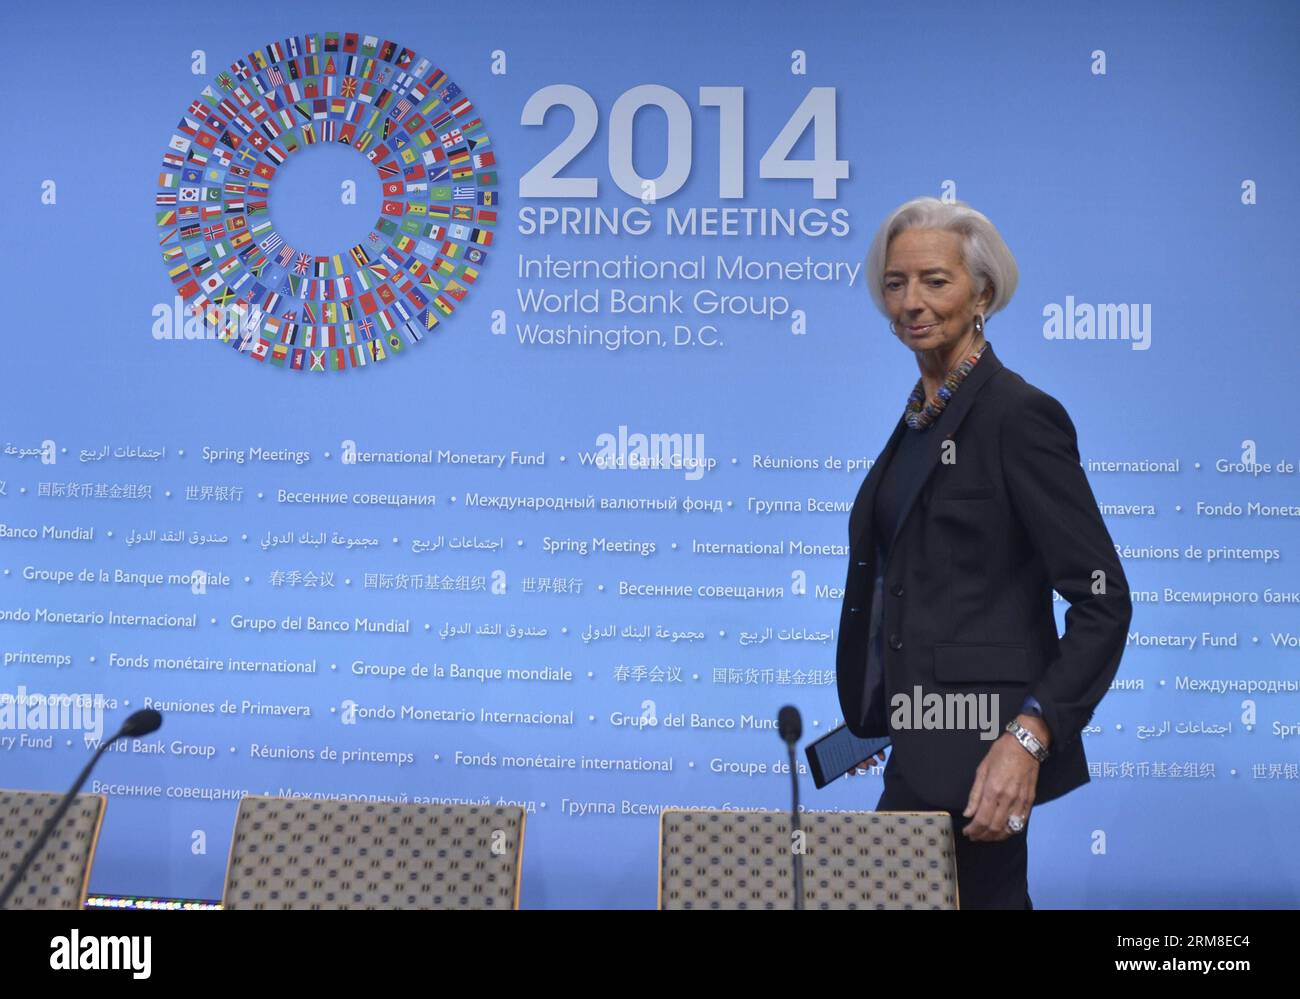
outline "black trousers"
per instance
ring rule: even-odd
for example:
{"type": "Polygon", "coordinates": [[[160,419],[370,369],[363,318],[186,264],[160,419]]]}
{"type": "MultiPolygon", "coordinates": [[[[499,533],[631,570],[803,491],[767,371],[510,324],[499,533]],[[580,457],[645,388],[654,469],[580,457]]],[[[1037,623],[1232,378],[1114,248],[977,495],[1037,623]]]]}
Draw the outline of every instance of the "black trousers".
{"type": "MultiPolygon", "coordinates": [[[[949,811],[952,820],[958,879],[959,905],[960,909],[1033,909],[1028,892],[1027,877],[1029,820],[1022,832],[997,842],[974,842],[961,832],[971,820],[957,812],[949,811]]],[[[947,811],[925,802],[905,783],[892,765],[892,755],[884,771],[884,790],[876,807],[876,811],[947,811]]]]}

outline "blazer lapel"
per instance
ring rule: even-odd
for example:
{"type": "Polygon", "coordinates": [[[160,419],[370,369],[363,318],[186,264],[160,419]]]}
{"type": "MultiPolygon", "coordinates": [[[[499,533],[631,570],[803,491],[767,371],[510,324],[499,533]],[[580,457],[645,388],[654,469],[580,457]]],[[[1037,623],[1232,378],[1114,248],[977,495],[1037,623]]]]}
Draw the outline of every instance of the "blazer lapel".
{"type": "MultiPolygon", "coordinates": [[[[862,486],[860,504],[850,546],[856,550],[863,537],[870,537],[872,524],[874,519],[874,504],[876,491],[880,479],[888,465],[898,444],[907,428],[905,419],[900,418],[886,444],[872,466],[862,486]]],[[[873,549],[867,556],[873,560],[876,554],[873,549]]]]}
{"type": "MultiPolygon", "coordinates": [[[[953,396],[930,431],[936,441],[953,437],[956,431],[972,406],[979,391],[1002,366],[995,354],[991,341],[987,341],[988,345],[984,353],[953,396]]],[[[870,529],[874,519],[874,503],[876,490],[903,433],[910,431],[901,417],[881,455],[874,464],[864,484],[863,503],[864,509],[851,543],[856,549],[864,535],[870,536],[870,529]]],[[[925,462],[915,470],[903,486],[905,501],[890,544],[892,550],[903,525],[923,486],[938,465],[941,457],[941,447],[936,446],[925,462]]]]}

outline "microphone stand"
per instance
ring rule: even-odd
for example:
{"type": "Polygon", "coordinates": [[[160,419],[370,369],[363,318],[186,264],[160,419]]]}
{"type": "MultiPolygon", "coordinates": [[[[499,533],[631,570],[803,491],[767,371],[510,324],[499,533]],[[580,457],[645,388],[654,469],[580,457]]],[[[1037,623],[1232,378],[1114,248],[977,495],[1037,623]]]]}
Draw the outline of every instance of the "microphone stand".
{"type": "Polygon", "coordinates": [[[794,909],[801,912],[804,908],[802,852],[796,848],[797,835],[800,831],[798,774],[796,765],[795,742],[787,743],[792,783],[792,832],[791,847],[793,867],[794,895],[794,909]]]}
{"type": "MultiPolygon", "coordinates": [[[[115,735],[101,745],[81,772],[73,786],[63,797],[55,811],[46,822],[36,839],[0,893],[0,911],[6,908],[10,898],[57,826],[71,806],[73,800],[81,789],[96,764],[107,749],[119,739],[129,734],[143,735],[149,732],[134,731],[132,723],[138,719],[133,715],[115,735]]],[[[156,725],[147,731],[156,729],[156,725]]]]}

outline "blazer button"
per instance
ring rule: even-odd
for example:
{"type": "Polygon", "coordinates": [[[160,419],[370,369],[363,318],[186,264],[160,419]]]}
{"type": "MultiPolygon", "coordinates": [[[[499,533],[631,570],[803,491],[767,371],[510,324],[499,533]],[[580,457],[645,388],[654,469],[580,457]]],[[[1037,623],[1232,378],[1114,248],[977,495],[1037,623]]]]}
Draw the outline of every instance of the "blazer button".
{"type": "Polygon", "coordinates": [[[851,607],[849,608],[850,612],[858,612],[860,608],[856,607],[851,607]]]}
{"type": "Polygon", "coordinates": [[[895,583],[891,589],[892,596],[901,597],[904,593],[904,586],[900,583],[895,583]]]}
{"type": "Polygon", "coordinates": [[[903,649],[903,642],[896,633],[891,633],[889,640],[890,648],[896,651],[903,649]]]}

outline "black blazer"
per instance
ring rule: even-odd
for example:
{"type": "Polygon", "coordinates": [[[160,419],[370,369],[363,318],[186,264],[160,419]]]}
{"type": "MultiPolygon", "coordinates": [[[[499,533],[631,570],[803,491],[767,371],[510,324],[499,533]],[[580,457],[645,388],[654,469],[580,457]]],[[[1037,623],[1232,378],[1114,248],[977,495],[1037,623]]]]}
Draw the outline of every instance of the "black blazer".
{"type": "Polygon", "coordinates": [[[892,737],[892,765],[916,793],[939,809],[964,810],[978,765],[993,744],[974,727],[915,727],[916,714],[895,715],[897,693],[930,695],[998,695],[983,702],[996,708],[997,730],[1019,714],[1026,695],[1036,696],[1052,734],[1051,755],[1040,768],[1035,801],[1042,804],[1089,781],[1081,733],[1117,672],[1132,612],[1127,580],[1080,463],[1075,428],[1061,404],[1001,364],[990,344],[930,430],[935,450],[903,491],[907,497],[886,565],[879,565],[873,528],[875,488],[902,433],[910,432],[902,418],[861,486],[849,518],[850,558],[837,647],[837,686],[843,718],[854,735],[892,737]],[[1065,635],[1058,636],[1053,609],[1053,588],[1068,602],[1065,635]],[[881,654],[868,675],[868,641],[878,628],[881,654]]]}

